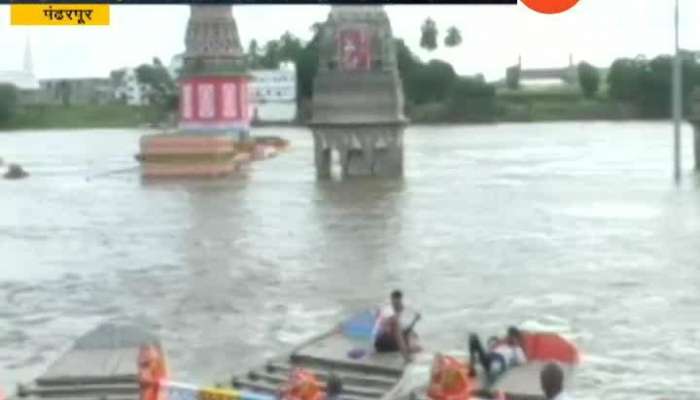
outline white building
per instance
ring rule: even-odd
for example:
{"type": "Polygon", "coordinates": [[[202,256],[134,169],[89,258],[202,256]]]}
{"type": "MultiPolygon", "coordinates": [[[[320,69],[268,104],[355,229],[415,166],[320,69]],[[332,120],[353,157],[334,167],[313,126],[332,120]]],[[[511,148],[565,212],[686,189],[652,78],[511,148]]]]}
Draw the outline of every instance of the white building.
{"type": "Polygon", "coordinates": [[[250,71],[252,78],[249,88],[249,104],[250,108],[249,112],[254,123],[259,122],[265,123],[270,122],[293,122],[297,116],[297,94],[296,71],[294,63],[282,63],[279,69],[269,70],[254,70],[250,71]]]}
{"type": "Polygon", "coordinates": [[[40,97],[40,85],[33,72],[33,64],[29,40],[27,39],[24,56],[23,67],[21,70],[6,71],[0,71],[0,84],[9,84],[15,87],[20,92],[20,101],[23,103],[36,103],[40,97]]]}
{"type": "Polygon", "coordinates": [[[148,100],[145,96],[145,91],[139,83],[134,68],[126,68],[112,73],[118,75],[114,84],[114,97],[118,100],[130,105],[139,106],[148,104],[148,100]]]}

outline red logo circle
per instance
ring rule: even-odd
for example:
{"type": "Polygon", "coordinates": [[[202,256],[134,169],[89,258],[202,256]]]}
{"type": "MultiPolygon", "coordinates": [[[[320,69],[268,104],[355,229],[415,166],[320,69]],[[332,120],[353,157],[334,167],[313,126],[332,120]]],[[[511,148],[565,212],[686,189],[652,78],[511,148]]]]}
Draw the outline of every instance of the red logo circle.
{"type": "Polygon", "coordinates": [[[579,0],[521,0],[525,5],[531,9],[538,12],[548,14],[554,14],[561,13],[570,9],[576,5],[579,0]]]}

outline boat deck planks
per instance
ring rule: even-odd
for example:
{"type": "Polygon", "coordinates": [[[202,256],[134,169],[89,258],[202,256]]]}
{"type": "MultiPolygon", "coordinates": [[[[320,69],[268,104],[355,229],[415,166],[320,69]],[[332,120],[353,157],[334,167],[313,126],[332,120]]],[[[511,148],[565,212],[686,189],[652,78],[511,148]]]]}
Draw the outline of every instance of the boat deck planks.
{"type": "Polygon", "coordinates": [[[378,375],[398,376],[402,373],[404,366],[404,360],[398,352],[390,353],[375,353],[365,341],[349,339],[339,333],[330,336],[312,345],[300,349],[293,354],[293,358],[299,360],[306,360],[310,362],[324,363],[338,367],[342,367],[349,370],[355,370],[369,372],[378,375]],[[360,349],[365,350],[366,354],[362,357],[355,359],[348,357],[349,351],[360,349]]]}
{"type": "Polygon", "coordinates": [[[75,350],[66,354],[49,367],[41,379],[52,381],[58,381],[65,378],[76,378],[80,377],[101,378],[117,377],[122,376],[135,375],[136,363],[138,355],[138,349],[130,348],[126,349],[94,350],[75,350]]]}
{"type": "Polygon", "coordinates": [[[233,387],[271,394],[276,394],[282,384],[295,367],[302,367],[312,371],[324,385],[331,373],[338,375],[343,383],[343,399],[356,400],[378,400],[391,391],[398,383],[402,375],[404,364],[402,357],[398,353],[378,354],[371,350],[368,341],[348,338],[339,331],[333,331],[316,338],[301,346],[287,356],[272,361],[232,380],[233,387]],[[364,349],[364,354],[358,358],[349,357],[350,351],[364,349]]]}
{"type": "Polygon", "coordinates": [[[99,326],[77,340],[72,348],[47,368],[46,372],[29,385],[21,385],[18,394],[22,398],[58,400],[63,399],[137,400],[139,396],[137,376],[138,370],[137,362],[140,344],[157,344],[156,337],[136,326],[107,323],[99,326]]]}

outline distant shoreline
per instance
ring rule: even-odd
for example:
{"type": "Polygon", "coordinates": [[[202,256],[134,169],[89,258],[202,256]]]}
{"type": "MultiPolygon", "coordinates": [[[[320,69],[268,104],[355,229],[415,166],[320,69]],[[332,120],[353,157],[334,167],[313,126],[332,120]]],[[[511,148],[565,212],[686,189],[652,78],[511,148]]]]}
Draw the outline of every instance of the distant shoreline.
{"type": "MultiPolygon", "coordinates": [[[[632,107],[605,99],[585,99],[578,95],[563,95],[550,96],[544,95],[510,94],[497,96],[495,103],[490,105],[487,112],[480,112],[475,108],[465,107],[464,115],[456,117],[448,112],[444,104],[434,103],[408,107],[407,114],[411,125],[476,125],[506,123],[576,122],[599,121],[660,121],[666,118],[644,118],[632,107]]],[[[158,129],[162,124],[156,123],[156,111],[147,107],[120,105],[81,105],[68,107],[58,106],[29,106],[21,107],[16,116],[4,124],[0,124],[0,132],[28,130],[74,129],[142,128],[147,129],[158,129]]],[[[303,121],[298,122],[260,122],[253,124],[253,128],[286,127],[303,127],[308,125],[303,121]]]]}
{"type": "MultiPolygon", "coordinates": [[[[666,118],[659,118],[655,119],[647,118],[639,118],[619,119],[609,118],[607,119],[553,119],[531,120],[506,120],[486,121],[480,122],[476,121],[454,122],[425,121],[408,123],[407,127],[418,126],[416,127],[437,126],[445,127],[454,126],[490,126],[502,124],[533,124],[556,123],[573,123],[616,122],[627,122],[631,123],[638,122],[664,122],[669,120],[666,118]]],[[[43,132],[73,130],[79,131],[92,130],[118,130],[116,129],[131,130],[142,129],[145,131],[157,131],[158,128],[146,126],[110,126],[82,126],[34,127],[30,126],[6,128],[0,126],[0,135],[5,134],[18,133],[30,131],[38,131],[43,132]]],[[[298,123],[286,123],[284,124],[268,124],[251,127],[251,132],[254,133],[257,128],[309,128],[308,124],[298,123]]]]}

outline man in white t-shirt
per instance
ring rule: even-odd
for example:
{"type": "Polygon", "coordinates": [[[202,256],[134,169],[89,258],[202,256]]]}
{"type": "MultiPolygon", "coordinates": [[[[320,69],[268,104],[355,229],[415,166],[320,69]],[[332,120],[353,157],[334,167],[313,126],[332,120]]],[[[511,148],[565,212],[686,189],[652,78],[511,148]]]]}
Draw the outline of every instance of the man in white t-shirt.
{"type": "Polygon", "coordinates": [[[378,352],[400,352],[408,362],[412,359],[412,354],[421,350],[417,343],[417,335],[413,332],[413,328],[420,318],[420,314],[406,310],[403,301],[402,291],[396,290],[391,293],[391,305],[382,309],[377,319],[373,332],[375,350],[378,352]],[[411,322],[406,320],[412,316],[411,322]]]}
{"type": "Polygon", "coordinates": [[[547,400],[572,400],[572,398],[566,394],[563,390],[564,373],[561,367],[554,363],[550,363],[544,366],[540,374],[540,378],[541,386],[547,400]]]}

